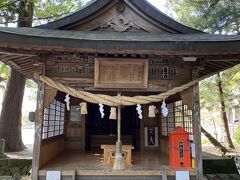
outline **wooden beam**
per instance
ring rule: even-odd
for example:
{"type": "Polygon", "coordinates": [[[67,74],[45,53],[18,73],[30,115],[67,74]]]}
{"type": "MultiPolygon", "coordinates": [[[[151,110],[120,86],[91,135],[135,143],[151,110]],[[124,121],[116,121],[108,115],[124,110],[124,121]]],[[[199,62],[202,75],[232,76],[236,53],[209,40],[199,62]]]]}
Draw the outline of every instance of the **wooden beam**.
{"type": "Polygon", "coordinates": [[[9,54],[7,55],[0,55],[0,58],[4,59],[7,58],[14,56],[9,54]]]}
{"type": "Polygon", "coordinates": [[[227,62],[231,61],[240,62],[240,59],[238,58],[234,59],[236,58],[232,59],[226,59],[226,57],[222,59],[207,59],[207,62],[227,62]]]}
{"type": "MultiPolygon", "coordinates": [[[[145,92],[143,91],[150,92],[163,92],[169,90],[169,88],[177,87],[184,84],[192,80],[189,77],[188,79],[182,80],[170,80],[172,81],[166,80],[153,80],[151,79],[149,80],[147,89],[130,89],[126,88],[121,89],[121,91],[127,92],[125,91],[137,92],[135,91],[141,92],[145,92]]],[[[72,78],[50,77],[53,79],[65,85],[71,86],[71,87],[83,89],[87,91],[113,91],[115,92],[120,90],[118,89],[111,89],[103,88],[97,89],[93,87],[93,78],[72,78]]]]}
{"type": "Polygon", "coordinates": [[[7,48],[1,48],[0,46],[0,52],[1,54],[10,55],[16,55],[23,56],[21,55],[28,56],[35,56],[35,54],[31,54],[30,52],[25,53],[27,52],[20,52],[15,50],[17,49],[7,48]]]}
{"type": "Polygon", "coordinates": [[[35,67],[35,66],[32,65],[32,63],[27,63],[29,64],[20,65],[20,64],[18,65],[22,68],[20,69],[27,69],[25,70],[30,69],[31,69],[35,67]]]}
{"type": "Polygon", "coordinates": [[[19,58],[19,56],[16,57],[16,55],[12,56],[14,57],[9,58],[5,58],[4,60],[7,64],[8,61],[12,61],[16,63],[17,63],[17,60],[20,59],[24,59],[28,58],[28,59],[31,57],[25,57],[19,58]]]}
{"type": "Polygon", "coordinates": [[[219,68],[211,66],[210,64],[205,64],[205,70],[210,70],[212,72],[219,71],[219,68]]]}
{"type": "Polygon", "coordinates": [[[7,64],[14,68],[14,69],[19,70],[21,67],[19,65],[12,61],[8,61],[7,64]]]}
{"type": "Polygon", "coordinates": [[[32,66],[29,65],[27,66],[21,67],[22,70],[30,70],[36,68],[36,66],[30,65],[32,66]]]}
{"type": "Polygon", "coordinates": [[[20,71],[21,73],[25,75],[26,74],[31,74],[32,77],[36,71],[36,69],[34,70],[35,69],[31,70],[25,71],[20,71]]]}
{"type": "MultiPolygon", "coordinates": [[[[201,128],[200,113],[200,109],[199,90],[199,84],[197,84],[193,86],[193,108],[192,106],[193,112],[193,127],[194,127],[193,131],[195,148],[195,168],[197,176],[197,178],[195,179],[202,180],[203,178],[203,173],[202,160],[202,156],[201,137],[201,128]]],[[[198,73],[193,71],[193,79],[197,79],[198,77],[198,73]]]]}
{"type": "Polygon", "coordinates": [[[25,62],[27,62],[33,58],[34,57],[30,57],[28,56],[26,57],[18,58],[13,61],[24,63],[25,62]]]}
{"type": "MultiPolygon", "coordinates": [[[[40,167],[40,162],[41,156],[40,158],[41,150],[42,132],[42,123],[44,115],[44,110],[43,106],[44,102],[44,90],[45,86],[44,83],[40,82],[38,82],[38,92],[37,105],[35,121],[35,135],[33,151],[32,171],[32,179],[36,180],[40,178],[38,178],[38,172],[40,167]]],[[[38,70],[39,72],[40,73],[45,74],[45,65],[43,64],[41,65],[40,65],[38,70]]]]}
{"type": "Polygon", "coordinates": [[[237,65],[239,62],[240,64],[240,60],[238,61],[227,61],[221,62],[221,64],[225,64],[225,66],[230,66],[231,67],[237,65]]]}
{"type": "Polygon", "coordinates": [[[199,73],[206,75],[212,72],[210,71],[208,71],[204,69],[205,70],[200,70],[199,73]]]}
{"type": "Polygon", "coordinates": [[[226,66],[219,64],[219,62],[208,62],[206,63],[212,66],[210,67],[216,67],[222,69],[226,66]]]}

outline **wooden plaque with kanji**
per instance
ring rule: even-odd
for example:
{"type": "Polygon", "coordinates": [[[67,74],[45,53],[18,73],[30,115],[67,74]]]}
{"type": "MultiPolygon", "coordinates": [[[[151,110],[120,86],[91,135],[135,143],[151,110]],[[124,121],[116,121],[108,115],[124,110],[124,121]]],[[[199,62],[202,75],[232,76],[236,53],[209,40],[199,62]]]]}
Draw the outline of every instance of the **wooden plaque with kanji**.
{"type": "Polygon", "coordinates": [[[105,58],[97,58],[95,59],[94,80],[94,87],[97,88],[147,88],[148,80],[148,60],[146,59],[137,59],[105,58]]]}

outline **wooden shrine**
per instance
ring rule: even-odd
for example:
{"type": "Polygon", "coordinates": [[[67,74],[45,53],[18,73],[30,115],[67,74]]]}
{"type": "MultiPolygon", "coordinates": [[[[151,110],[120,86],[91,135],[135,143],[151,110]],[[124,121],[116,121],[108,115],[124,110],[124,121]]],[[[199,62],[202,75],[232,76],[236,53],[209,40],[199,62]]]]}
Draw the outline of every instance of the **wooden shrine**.
{"type": "MultiPolygon", "coordinates": [[[[121,178],[130,179],[161,179],[174,176],[179,169],[169,166],[169,159],[175,158],[169,154],[169,150],[172,146],[169,141],[169,134],[179,127],[190,134],[189,141],[195,149],[191,153],[191,167],[184,167],[177,164],[181,170],[189,171],[191,179],[202,179],[202,167],[199,96],[198,82],[216,73],[239,64],[240,60],[240,36],[220,35],[211,35],[185,26],[173,20],[155,8],[145,0],[96,0],[75,12],[61,19],[42,25],[30,28],[20,28],[0,27],[0,58],[5,63],[38,83],[38,98],[35,121],[35,136],[33,162],[32,179],[45,180],[48,173],[52,171],[59,171],[62,179],[92,179],[96,177],[103,179],[121,178]],[[123,154],[125,170],[113,170],[113,165],[116,161],[116,153],[123,154]],[[121,106],[120,114],[117,110],[121,106]]],[[[183,157],[187,147],[180,141],[177,145],[179,149],[179,158],[183,157]]]]}

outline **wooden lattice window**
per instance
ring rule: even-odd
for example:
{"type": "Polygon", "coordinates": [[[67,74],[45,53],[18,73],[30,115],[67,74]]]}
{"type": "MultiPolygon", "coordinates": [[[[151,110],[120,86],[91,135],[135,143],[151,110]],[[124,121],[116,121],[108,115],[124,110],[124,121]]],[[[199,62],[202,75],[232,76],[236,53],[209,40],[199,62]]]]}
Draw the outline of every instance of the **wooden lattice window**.
{"type": "Polygon", "coordinates": [[[169,111],[168,110],[168,115],[167,117],[163,117],[162,115],[162,135],[167,136],[169,132],[175,129],[174,111],[174,103],[169,103],[171,104],[167,104],[167,107],[169,111]]]}
{"type": "Polygon", "coordinates": [[[178,101],[174,103],[175,119],[175,127],[179,126],[184,127],[184,123],[183,108],[182,110],[183,106],[182,101],[178,101]]]}
{"type": "Polygon", "coordinates": [[[169,112],[167,117],[161,117],[162,121],[162,135],[165,136],[166,136],[178,126],[179,126],[183,127],[186,131],[191,132],[192,132],[192,111],[189,109],[188,109],[187,105],[184,105],[182,101],[178,101],[173,103],[167,104],[168,110],[169,112]]]}
{"type": "Polygon", "coordinates": [[[49,138],[63,134],[64,130],[64,120],[65,108],[65,104],[62,103],[56,100],[54,100],[50,105],[44,109],[44,115],[43,126],[42,135],[42,139],[46,139],[49,138]]]}
{"type": "Polygon", "coordinates": [[[193,132],[192,115],[192,110],[191,110],[186,106],[188,105],[183,105],[183,110],[184,122],[184,126],[185,130],[191,133],[193,132]]]}

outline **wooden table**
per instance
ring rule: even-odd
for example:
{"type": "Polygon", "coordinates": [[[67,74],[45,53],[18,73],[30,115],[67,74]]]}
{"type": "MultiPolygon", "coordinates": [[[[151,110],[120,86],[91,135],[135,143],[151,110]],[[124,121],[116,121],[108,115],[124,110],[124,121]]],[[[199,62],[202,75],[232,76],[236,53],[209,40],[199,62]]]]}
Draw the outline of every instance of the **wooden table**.
{"type": "MultiPolygon", "coordinates": [[[[104,151],[104,164],[109,165],[113,164],[114,162],[116,147],[116,145],[101,145],[101,149],[105,150],[104,151]]],[[[122,151],[124,159],[125,165],[131,165],[131,160],[132,149],[133,149],[135,148],[131,145],[122,145],[122,151]]]]}

